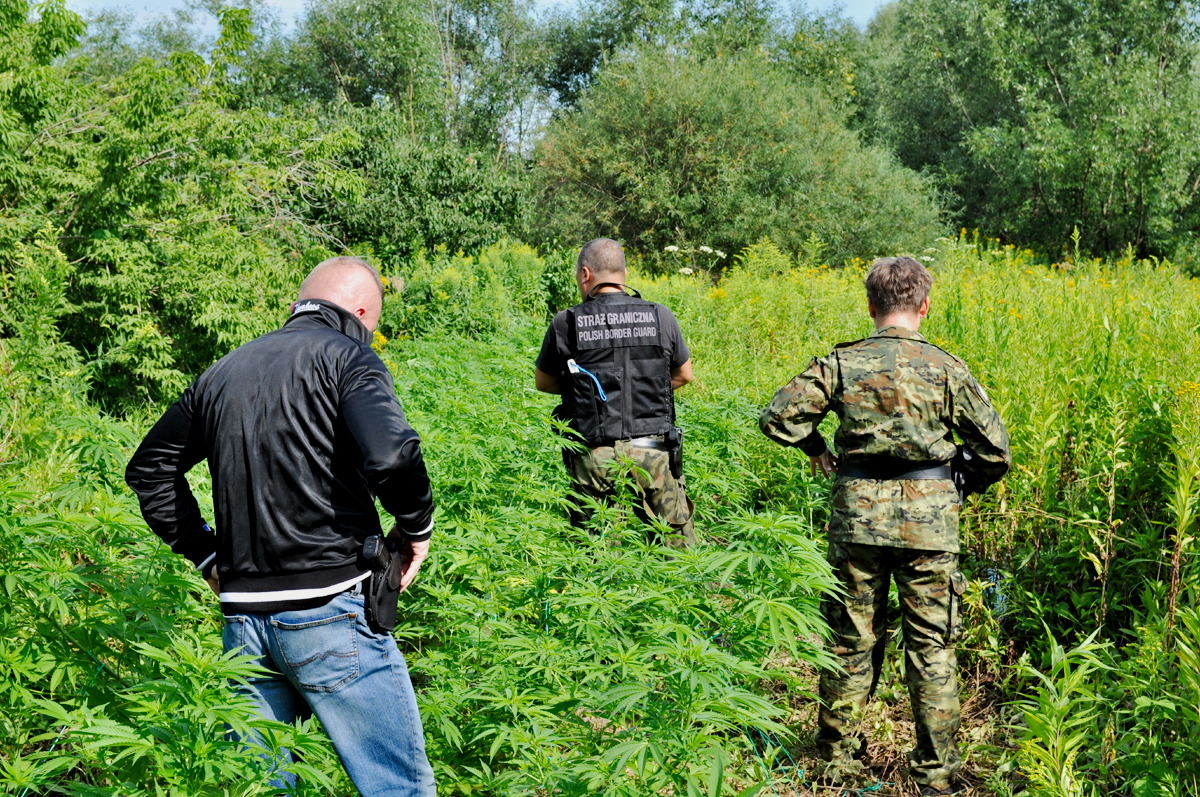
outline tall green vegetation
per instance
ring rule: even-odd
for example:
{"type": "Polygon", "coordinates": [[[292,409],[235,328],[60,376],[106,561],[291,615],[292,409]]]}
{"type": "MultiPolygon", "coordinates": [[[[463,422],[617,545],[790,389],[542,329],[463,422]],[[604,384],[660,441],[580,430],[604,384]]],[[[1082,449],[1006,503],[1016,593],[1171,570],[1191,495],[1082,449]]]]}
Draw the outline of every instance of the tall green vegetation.
{"type": "Polygon", "coordinates": [[[938,211],[922,181],[880,149],[862,146],[844,124],[840,110],[819,88],[803,86],[761,53],[717,59],[646,49],[610,61],[577,110],[561,115],[552,123],[538,153],[545,193],[541,201],[542,228],[566,240],[583,240],[602,235],[619,238],[642,252],[662,252],[666,246],[693,248],[703,245],[733,253],[765,236],[794,253],[810,235],[825,242],[835,260],[915,247],[939,233],[938,211]]]}
{"type": "Polygon", "coordinates": [[[801,755],[821,632],[816,605],[831,586],[819,552],[827,486],[754,429],[756,410],[813,355],[867,332],[860,276],[866,257],[903,248],[928,259],[935,271],[934,310],[922,331],[968,361],[1010,423],[1017,465],[1008,479],[964,514],[972,586],[963,663],[1020,711],[1018,726],[993,749],[971,737],[968,772],[1010,755],[988,786],[997,795],[1196,795],[1200,632],[1196,546],[1200,295],[1163,254],[1194,270],[1194,16],[1191,4],[904,0],[884,11],[864,39],[836,19],[783,15],[764,3],[589,4],[541,20],[525,3],[318,3],[292,32],[273,26],[262,8],[213,5],[220,32],[208,41],[180,16],[134,31],[119,15],[89,29],[57,1],[0,0],[0,554],[0,794],[37,795],[266,794],[258,764],[223,732],[253,726],[276,743],[301,751],[305,794],[350,793],[333,755],[313,726],[279,727],[255,719],[226,686],[253,673],[217,646],[218,609],[203,584],[145,530],[119,472],[143,427],[190,378],[232,347],[278,324],[306,269],[335,251],[372,256],[390,280],[379,344],[428,451],[440,502],[437,552],[410,598],[402,642],[414,668],[442,789],[448,794],[752,794],[805,786],[788,756],[801,755]],[[530,366],[550,312],[575,301],[570,266],[580,238],[607,232],[630,243],[635,286],[677,311],[693,350],[699,380],[680,394],[688,479],[707,546],[669,555],[646,544],[623,502],[599,513],[593,535],[572,531],[562,517],[564,483],[546,397],[532,391],[530,366]],[[946,196],[963,223],[1047,250],[1049,257],[973,233],[935,240],[946,196]]]}
{"type": "MultiPolygon", "coordinates": [[[[291,34],[273,33],[258,11],[245,12],[249,31],[263,34],[240,50],[227,87],[227,106],[312,118],[331,134],[347,129],[362,140],[339,164],[362,176],[365,197],[327,203],[315,216],[345,246],[369,242],[381,255],[406,257],[444,242],[472,252],[506,234],[545,244],[582,234],[620,235],[637,248],[695,244],[734,250],[767,234],[792,252],[815,231],[839,258],[905,248],[935,233],[940,213],[931,186],[896,163],[882,150],[862,146],[846,125],[853,85],[847,32],[829,21],[797,15],[787,20],[768,4],[688,2],[674,7],[600,3],[538,20],[527,4],[448,2],[430,7],[380,0],[374,4],[332,3],[312,8],[291,34]],[[621,103],[653,111],[642,124],[613,124],[621,103]],[[531,220],[512,206],[526,203],[527,190],[542,196],[541,213],[531,220]],[[699,229],[715,230],[716,238],[699,241],[699,229]],[[579,229],[579,213],[590,216],[590,228],[579,229]],[[656,81],[673,90],[656,99],[656,81]]],[[[161,60],[163,40],[142,50],[161,60]]],[[[103,42],[89,41],[88,54],[104,54],[103,42]]],[[[132,45],[126,41],[120,57],[128,62],[132,45]]]]}
{"type": "Polygon", "coordinates": [[[762,0],[736,0],[732,2],[712,2],[708,0],[681,3],[655,2],[631,2],[627,0],[595,0],[579,4],[573,12],[559,12],[550,17],[547,27],[548,56],[542,84],[553,92],[563,107],[574,108],[611,58],[639,50],[681,47],[711,55],[721,51],[728,54],[756,48],[770,39],[779,20],[775,7],[762,0]]]}
{"type": "MultiPolygon", "coordinates": [[[[423,4],[398,0],[369,0],[362,2],[335,0],[313,5],[301,21],[291,44],[285,51],[282,65],[286,71],[276,85],[278,91],[295,92],[294,100],[341,101],[356,105],[368,105],[385,100],[400,110],[405,132],[440,124],[437,114],[445,104],[441,96],[444,87],[439,78],[435,28],[423,4]]],[[[278,64],[261,64],[264,69],[278,68],[278,64]]]]}
{"type": "MultiPolygon", "coordinates": [[[[1077,227],[1083,250],[1116,256],[1129,243],[1137,255],[1174,256],[1196,247],[1196,164],[1191,148],[1198,126],[1195,3],[1046,0],[1015,4],[990,0],[902,0],[883,9],[864,37],[840,19],[792,12],[768,2],[644,4],[599,0],[540,16],[525,0],[488,3],[448,0],[427,6],[399,0],[314,5],[291,31],[282,30],[258,1],[241,11],[250,34],[226,61],[226,106],[320,119],[323,130],[365,127],[345,120],[344,105],[367,110],[373,154],[341,162],[365,176],[369,186],[403,185],[407,199],[380,209],[390,216],[446,215],[447,191],[496,197],[468,209],[445,233],[462,235],[468,252],[497,239],[497,231],[545,244],[579,233],[577,209],[595,209],[591,226],[649,250],[666,246],[657,231],[677,227],[682,214],[696,228],[738,231],[700,244],[735,249],[766,232],[791,255],[814,228],[837,259],[911,247],[939,208],[956,223],[1056,254],[1077,227]],[[547,197],[534,224],[507,208],[530,188],[547,197]],[[615,102],[654,110],[644,126],[612,124],[615,102]],[[729,138],[765,142],[752,153],[740,153],[729,138]],[[646,85],[640,76],[661,78],[662,96],[635,88],[646,85]],[[782,195],[760,221],[772,190],[782,195]]],[[[142,54],[162,63],[177,54],[213,49],[178,16],[135,30],[108,12],[75,59],[79,78],[100,83],[129,71],[142,54]]],[[[400,257],[448,241],[406,219],[399,230],[365,231],[405,243],[388,245],[400,257]]],[[[352,202],[346,219],[325,213],[323,221],[343,222],[340,244],[356,243],[363,221],[352,202]]]]}
{"type": "MultiPolygon", "coordinates": [[[[692,347],[699,380],[678,396],[687,449],[686,472],[706,545],[670,554],[647,544],[625,501],[599,513],[593,534],[570,530],[563,515],[564,480],[547,397],[532,391],[530,367],[550,306],[572,301],[556,280],[571,264],[503,243],[474,256],[437,252],[392,276],[381,349],[428,454],[440,504],[435,554],[406,602],[401,639],[416,679],[441,788],[446,794],[575,794],[732,793],[800,783],[783,753],[801,754],[820,629],[816,604],[830,584],[819,550],[827,488],[796,455],[761,438],[753,422],[757,408],[812,355],[867,332],[859,267],[835,270],[764,243],[739,254],[726,277],[633,275],[632,284],[678,311],[692,347]]],[[[1196,499],[1197,355],[1191,336],[1200,321],[1197,283],[1150,262],[1086,262],[1051,268],[1012,248],[960,237],[934,246],[935,308],[922,331],[967,359],[1010,424],[1018,466],[994,493],[971,504],[964,519],[970,578],[964,670],[990,672],[1021,705],[1016,761],[1033,794],[1194,794],[1197,621],[1196,499]]],[[[83,403],[78,353],[53,346],[53,327],[30,317],[3,343],[7,444],[0,452],[1,544],[13,568],[0,585],[1,715],[14,752],[0,754],[0,788],[8,792],[150,795],[156,787],[187,795],[198,781],[248,795],[263,791],[255,764],[222,736],[220,727],[255,722],[221,685],[250,673],[217,650],[218,609],[201,582],[137,522],[135,501],[120,487],[120,468],[149,416],[116,422],[83,403]],[[46,359],[31,359],[35,335],[47,335],[46,359]]],[[[349,793],[332,754],[312,728],[264,727],[273,738],[306,751],[304,779],[313,793],[349,793]]],[[[968,764],[996,753],[968,744],[968,764]]],[[[996,774],[996,794],[1014,784],[996,774]]]]}
{"type": "MultiPolygon", "coordinates": [[[[477,161],[464,151],[408,135],[412,114],[386,102],[372,114],[347,110],[323,118],[241,106],[245,59],[253,43],[250,15],[236,8],[221,11],[222,32],[206,59],[193,52],[178,52],[165,59],[141,58],[127,71],[95,81],[89,58],[65,59],[83,27],[78,17],[50,2],[32,16],[26,3],[17,3],[5,31],[5,70],[15,77],[0,85],[4,147],[0,154],[0,201],[7,211],[0,233],[0,270],[17,288],[35,279],[20,272],[22,246],[51,247],[73,265],[57,278],[64,295],[51,316],[68,341],[87,356],[91,390],[113,407],[174,395],[195,374],[238,342],[271,329],[274,313],[289,301],[298,276],[329,253],[346,249],[378,254],[385,262],[449,240],[472,251],[521,226],[522,179],[484,154],[477,161]]],[[[12,302],[30,301],[28,295],[17,292],[12,302]]]]}
{"type": "Polygon", "coordinates": [[[531,193],[527,178],[507,160],[446,141],[431,141],[407,134],[404,112],[390,107],[363,109],[340,109],[331,121],[354,141],[338,155],[337,167],[360,178],[360,190],[330,194],[326,208],[312,208],[311,215],[347,249],[373,252],[383,263],[398,263],[451,241],[457,249],[473,253],[505,236],[517,235],[527,229],[528,203],[531,193]]]}
{"type": "Polygon", "coordinates": [[[1200,45],[1195,2],[1154,2],[1109,3],[1102,0],[1035,0],[1019,4],[993,0],[900,0],[872,23],[863,93],[868,128],[874,139],[895,150],[906,165],[938,176],[961,200],[961,220],[1013,241],[1045,248],[1062,246],[1077,226],[1086,250],[1114,255],[1130,243],[1140,255],[1190,252],[1195,243],[1199,164],[1193,144],[1200,130],[1200,89],[1195,68],[1200,45]]]}
{"type": "MultiPolygon", "coordinates": [[[[233,9],[223,13],[224,29],[208,60],[186,52],[159,64],[146,59],[103,85],[77,79],[71,61],[54,60],[69,50],[82,27],[77,17],[51,2],[29,19],[26,3],[9,4],[13,17],[5,29],[8,79],[0,84],[4,148],[0,155],[0,202],[7,210],[0,231],[0,274],[15,287],[49,280],[64,293],[52,316],[68,342],[87,358],[92,389],[115,405],[170,395],[232,344],[269,328],[270,311],[283,305],[305,253],[330,240],[306,218],[329,195],[356,189],[354,177],[333,169],[333,157],[348,143],[344,133],[324,131],[311,122],[249,110],[232,113],[224,102],[238,53],[248,45],[247,16],[233,9]],[[25,272],[60,259],[72,264],[39,278],[25,272]],[[54,252],[35,262],[20,259],[31,247],[54,252]]],[[[28,292],[8,296],[16,304],[32,301],[28,292]]]]}

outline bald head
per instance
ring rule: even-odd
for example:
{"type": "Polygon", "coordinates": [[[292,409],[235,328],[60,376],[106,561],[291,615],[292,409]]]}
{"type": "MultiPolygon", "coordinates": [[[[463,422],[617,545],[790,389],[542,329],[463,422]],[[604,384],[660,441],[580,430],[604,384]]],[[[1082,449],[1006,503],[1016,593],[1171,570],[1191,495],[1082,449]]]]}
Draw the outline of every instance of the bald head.
{"type": "Polygon", "coordinates": [[[382,308],[383,285],[378,273],[370,264],[358,258],[343,256],[328,259],[317,265],[302,282],[297,300],[319,299],[331,302],[354,315],[370,330],[374,331],[378,323],[382,308]]]}

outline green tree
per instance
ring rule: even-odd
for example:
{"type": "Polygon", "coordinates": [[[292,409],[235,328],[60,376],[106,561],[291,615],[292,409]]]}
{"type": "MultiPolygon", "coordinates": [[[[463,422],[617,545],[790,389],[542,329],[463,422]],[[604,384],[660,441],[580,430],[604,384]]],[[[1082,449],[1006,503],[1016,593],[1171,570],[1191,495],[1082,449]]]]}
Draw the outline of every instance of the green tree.
{"type": "MultiPolygon", "coordinates": [[[[117,78],[98,82],[66,58],[83,28],[81,20],[54,1],[36,7],[10,0],[0,10],[6,14],[0,49],[0,181],[0,279],[11,302],[42,302],[36,297],[61,296],[50,314],[63,338],[82,355],[94,391],[110,406],[172,395],[191,377],[237,343],[276,324],[295,285],[295,274],[335,240],[310,221],[316,207],[362,188],[355,174],[335,171],[332,160],[350,143],[353,131],[323,129],[316,120],[250,110],[234,111],[226,104],[249,40],[249,15],[241,9],[221,10],[222,31],[210,54],[178,53],[160,63],[144,57],[117,78]]],[[[0,335],[21,337],[31,328],[20,311],[0,313],[0,335]]]]}
{"type": "Polygon", "coordinates": [[[837,103],[854,109],[859,90],[858,65],[864,37],[853,22],[835,14],[813,15],[797,11],[785,23],[781,23],[771,50],[774,59],[792,75],[803,82],[822,86],[837,103]]]}
{"type": "Polygon", "coordinates": [[[247,21],[246,33],[251,36],[242,42],[244,51],[239,58],[237,79],[244,81],[244,62],[252,50],[266,49],[280,37],[281,27],[277,12],[263,0],[239,0],[236,4],[222,0],[187,0],[166,13],[136,14],[116,4],[83,15],[87,26],[70,54],[73,74],[98,83],[113,79],[128,71],[143,57],[162,64],[178,53],[209,53],[216,45],[222,14],[231,13],[243,15],[247,21]],[[213,23],[217,23],[218,34],[213,35],[213,23]]]}
{"type": "Polygon", "coordinates": [[[1111,253],[1131,243],[1140,254],[1163,254],[1191,244],[1197,233],[1200,160],[1193,145],[1200,131],[1200,87],[1194,71],[1200,42],[1194,1],[1154,0],[1115,3],[1108,0],[902,0],[883,13],[872,28],[866,97],[868,129],[875,140],[895,148],[905,165],[934,174],[962,201],[961,220],[1012,240],[1052,248],[1060,245],[1079,227],[1083,249],[1111,253]]]}
{"type": "Polygon", "coordinates": [[[668,245],[694,247],[705,245],[733,253],[765,236],[794,253],[813,235],[828,245],[828,255],[836,259],[921,247],[941,230],[937,208],[923,179],[898,165],[883,149],[863,146],[844,124],[844,114],[823,90],[802,85],[761,53],[706,59],[646,49],[612,61],[575,112],[563,114],[552,123],[538,155],[544,191],[539,209],[545,232],[574,242],[598,235],[612,235],[642,251],[660,252],[668,245]]]}
{"type": "Polygon", "coordinates": [[[435,149],[446,141],[498,153],[528,150],[545,108],[537,84],[544,40],[530,0],[446,0],[428,4],[405,0],[338,1],[311,4],[294,34],[269,36],[248,55],[242,80],[245,104],[271,108],[316,106],[326,109],[343,104],[364,107],[385,104],[383,112],[390,122],[404,117],[387,135],[409,137],[411,146],[423,146],[429,141],[435,149]]]}
{"type": "Polygon", "coordinates": [[[542,28],[534,14],[532,0],[445,0],[433,5],[443,77],[448,89],[448,138],[471,148],[527,152],[539,130],[546,104],[545,92],[537,86],[547,43],[542,28]]]}
{"type": "Polygon", "coordinates": [[[84,26],[79,16],[67,10],[62,2],[46,3],[34,9],[24,0],[0,0],[0,168],[0,234],[9,241],[29,238],[47,225],[47,203],[55,201],[54,197],[72,193],[76,179],[69,167],[40,171],[33,157],[48,140],[40,133],[53,130],[62,118],[62,110],[80,110],[80,95],[65,73],[54,63],[73,47],[84,26]]]}
{"type": "Polygon", "coordinates": [[[314,212],[314,220],[339,237],[344,247],[373,249],[389,266],[440,245],[471,253],[506,236],[518,236],[525,230],[528,182],[520,165],[507,158],[452,143],[435,141],[416,142],[394,132],[404,124],[404,113],[385,105],[351,111],[334,119],[332,125],[353,131],[354,144],[338,157],[338,167],[361,180],[362,191],[336,192],[314,212]]]}
{"type": "Polygon", "coordinates": [[[386,98],[394,107],[403,110],[407,123],[402,133],[417,134],[439,129],[445,107],[445,86],[440,76],[437,31],[426,5],[412,0],[332,0],[310,4],[295,33],[282,48],[271,51],[271,60],[259,64],[261,69],[280,71],[281,76],[272,89],[297,104],[312,100],[324,102],[342,101],[365,107],[386,98]]]}
{"type": "Polygon", "coordinates": [[[725,54],[765,43],[774,29],[774,4],[767,0],[690,0],[680,3],[658,0],[639,2],[635,0],[591,0],[573,12],[558,12],[549,17],[546,30],[548,52],[542,85],[554,94],[559,104],[569,107],[577,106],[583,93],[594,81],[608,58],[631,49],[657,47],[687,48],[697,54],[725,54]]]}

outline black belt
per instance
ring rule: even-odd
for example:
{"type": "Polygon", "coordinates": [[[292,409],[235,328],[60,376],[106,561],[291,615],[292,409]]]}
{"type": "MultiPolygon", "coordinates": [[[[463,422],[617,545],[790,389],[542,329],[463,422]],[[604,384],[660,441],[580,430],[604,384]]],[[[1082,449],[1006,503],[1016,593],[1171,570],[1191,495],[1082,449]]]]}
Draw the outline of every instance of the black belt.
{"type": "Polygon", "coordinates": [[[630,439],[625,442],[632,447],[656,450],[660,451],[669,452],[671,449],[666,441],[657,437],[640,437],[630,439]]]}
{"type": "Polygon", "coordinates": [[[890,462],[878,463],[877,462],[840,462],[838,466],[838,476],[843,478],[881,480],[920,480],[953,479],[953,473],[950,465],[944,463],[924,464],[905,462],[890,462]]]}

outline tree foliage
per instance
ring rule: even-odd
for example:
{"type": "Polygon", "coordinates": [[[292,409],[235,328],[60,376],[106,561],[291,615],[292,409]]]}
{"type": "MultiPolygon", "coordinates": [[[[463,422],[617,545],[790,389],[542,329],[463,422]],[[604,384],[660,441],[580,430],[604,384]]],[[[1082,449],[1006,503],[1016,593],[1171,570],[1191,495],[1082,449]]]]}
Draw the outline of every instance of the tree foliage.
{"type": "Polygon", "coordinates": [[[563,114],[552,123],[538,155],[545,192],[540,207],[543,231],[564,240],[583,240],[598,235],[616,236],[639,252],[661,252],[668,245],[690,247],[704,245],[734,252],[766,235],[793,253],[812,235],[826,243],[833,259],[915,247],[939,233],[938,212],[922,180],[900,166],[882,149],[862,145],[844,125],[842,114],[824,91],[797,83],[760,53],[720,59],[643,49],[611,62],[577,111],[563,114]]]}
{"type": "Polygon", "coordinates": [[[6,28],[9,81],[0,84],[0,134],[6,145],[0,153],[0,204],[9,209],[0,230],[0,272],[19,284],[29,281],[21,274],[31,267],[18,254],[33,245],[55,249],[72,267],[43,272],[63,289],[65,300],[53,316],[68,341],[87,358],[94,391],[117,403],[170,395],[232,345],[271,327],[286,302],[306,252],[331,240],[308,220],[312,207],[331,194],[359,189],[353,175],[333,170],[333,158],[347,143],[345,131],[322,131],[314,122],[227,107],[228,87],[240,52],[247,46],[248,16],[233,9],[222,12],[223,30],[207,60],[187,52],[157,63],[143,58],[127,71],[104,83],[76,79],[73,63],[54,59],[69,50],[82,28],[78,18],[52,2],[6,28]]]}
{"type": "Polygon", "coordinates": [[[1200,88],[1194,67],[1200,53],[1195,4],[1161,0],[1115,3],[1104,0],[1033,0],[1019,4],[993,0],[902,0],[880,16],[872,30],[868,108],[869,128],[877,141],[894,148],[905,164],[936,175],[962,199],[961,219],[1009,239],[1047,247],[1062,244],[1078,226],[1084,249],[1112,253],[1131,243],[1139,253],[1167,253],[1192,246],[1196,232],[1200,163],[1193,145],[1200,131],[1200,88]]]}
{"type": "Polygon", "coordinates": [[[882,12],[865,41],[843,23],[748,0],[640,4],[601,0],[543,19],[526,0],[315,2],[293,32],[273,27],[262,5],[203,0],[143,26],[111,13],[89,28],[60,1],[0,0],[0,557],[0,793],[80,795],[267,794],[267,778],[226,730],[255,731],[300,754],[301,795],[349,792],[335,755],[313,725],[276,726],[230,698],[227,683],[256,673],[216,643],[217,609],[201,580],[141,525],[119,470],[154,409],[225,351],[278,323],[307,268],[334,251],[373,256],[391,284],[376,342],[424,439],[438,493],[440,542],[412,592],[401,641],[417,679],[440,788],[449,794],[725,795],[799,789],[800,768],[776,766],[798,732],[819,653],[819,602],[831,587],[818,544],[829,487],[756,432],[754,410],[812,354],[864,333],[860,255],[919,249],[937,273],[934,310],[921,331],[968,359],[1010,424],[1018,468],[962,514],[971,576],[963,668],[998,680],[992,688],[1023,696],[1016,751],[1029,790],[1049,794],[1196,794],[1200,586],[1195,529],[1200,490],[1200,390],[1197,382],[1198,284],[1159,260],[1088,261],[1082,248],[1188,252],[1196,228],[1195,4],[1150,0],[903,0],[882,12]],[[565,484],[547,399],[524,385],[548,314],[575,299],[571,262],[580,240],[600,233],[622,237],[635,255],[631,283],[681,317],[701,378],[679,397],[688,478],[707,545],[670,555],[644,542],[626,493],[581,534],[562,517],[565,484]],[[974,233],[941,240],[934,186],[956,193],[962,220],[1056,250],[1079,228],[1060,263],[974,233]],[[541,253],[509,237],[561,242],[541,253]],[[215,36],[193,24],[209,13],[220,23],[215,36]]]}
{"type": "Polygon", "coordinates": [[[414,139],[405,133],[405,112],[399,109],[357,109],[331,117],[334,125],[352,132],[355,143],[339,155],[337,165],[347,173],[362,176],[362,191],[337,193],[315,216],[347,247],[374,251],[388,267],[408,260],[418,253],[449,242],[456,249],[473,253],[507,235],[520,234],[525,228],[528,182],[522,169],[512,166],[511,157],[469,148],[446,141],[414,139]]]}
{"type": "Polygon", "coordinates": [[[637,49],[687,46],[696,51],[735,51],[764,43],[772,31],[773,9],[769,3],[758,0],[667,2],[639,2],[628,0],[594,0],[583,4],[573,12],[559,12],[550,16],[547,26],[548,54],[544,69],[543,86],[552,91],[563,106],[574,108],[594,81],[608,58],[637,49]]]}
{"type": "MultiPolygon", "coordinates": [[[[41,271],[64,296],[51,317],[68,341],[86,360],[93,390],[113,407],[170,396],[232,346],[275,326],[304,270],[334,250],[376,253],[384,266],[445,242],[471,253],[522,227],[523,172],[492,152],[471,151],[415,127],[413,105],[398,105],[390,95],[374,96],[369,107],[334,106],[318,114],[280,104],[259,107],[253,101],[256,18],[245,8],[218,8],[221,30],[205,54],[189,51],[138,55],[128,68],[116,69],[120,57],[99,68],[95,48],[74,49],[84,27],[79,17],[52,2],[33,10],[22,2],[12,8],[0,68],[0,205],[7,210],[0,224],[0,271],[15,289],[31,282],[20,270],[59,261],[53,257],[29,259],[30,246],[50,247],[71,266],[41,271]]],[[[0,335],[13,332],[15,314],[0,315],[0,335]]]]}
{"type": "Polygon", "coordinates": [[[526,155],[539,133],[539,120],[545,109],[544,94],[538,82],[546,52],[546,40],[540,23],[534,14],[532,0],[443,0],[431,6],[437,28],[443,76],[449,88],[449,105],[447,113],[448,138],[469,147],[496,153],[508,151],[526,155]]]}
{"type": "Polygon", "coordinates": [[[275,85],[282,93],[295,92],[295,98],[328,102],[339,100],[356,105],[369,105],[385,98],[405,115],[408,130],[438,128],[445,104],[443,83],[440,79],[436,31],[425,4],[407,0],[332,0],[311,5],[285,50],[275,53],[284,63],[262,63],[263,69],[283,69],[283,76],[275,85]]]}

